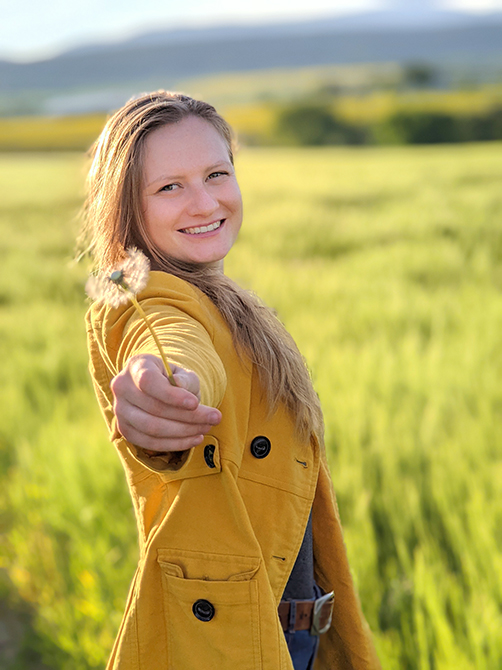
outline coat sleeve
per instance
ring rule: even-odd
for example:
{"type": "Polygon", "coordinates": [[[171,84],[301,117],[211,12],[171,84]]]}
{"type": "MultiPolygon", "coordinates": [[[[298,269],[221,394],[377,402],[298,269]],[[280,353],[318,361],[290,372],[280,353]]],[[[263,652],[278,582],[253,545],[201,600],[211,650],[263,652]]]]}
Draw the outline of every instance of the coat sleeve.
{"type": "MultiPolygon", "coordinates": [[[[222,362],[213,345],[213,324],[199,296],[193,289],[185,286],[176,285],[159,288],[149,285],[138,297],[161,343],[168,361],[193,372],[199,377],[201,390],[201,402],[206,405],[217,407],[222,401],[226,388],[226,373],[222,362]]],[[[101,406],[110,430],[110,437],[114,441],[120,440],[134,460],[157,472],[179,471],[190,460],[192,450],[151,457],[142,449],[124,440],[118,431],[112,407],[113,399],[109,385],[110,380],[124,368],[130,358],[139,354],[151,354],[159,356],[159,351],[146,325],[132,305],[128,304],[118,309],[93,305],[88,316],[90,327],[88,335],[91,358],[91,372],[101,406]]]]}
{"type": "MultiPolygon", "coordinates": [[[[224,367],[213,345],[210,334],[200,322],[177,307],[166,305],[150,304],[147,299],[142,305],[160,341],[168,362],[194,372],[200,380],[201,402],[206,405],[217,407],[223,398],[226,386],[226,376],[224,367]]],[[[139,354],[151,354],[159,356],[159,351],[145,323],[135,311],[126,325],[121,343],[117,353],[116,362],[117,370],[121,371],[130,358],[139,354]]]]}

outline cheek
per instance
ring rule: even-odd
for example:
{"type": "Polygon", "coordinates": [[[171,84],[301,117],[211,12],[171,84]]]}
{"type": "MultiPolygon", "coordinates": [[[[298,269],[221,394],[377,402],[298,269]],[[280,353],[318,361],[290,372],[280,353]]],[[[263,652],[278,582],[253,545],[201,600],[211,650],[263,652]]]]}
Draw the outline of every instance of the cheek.
{"type": "Polygon", "coordinates": [[[161,232],[167,230],[176,223],[176,212],[173,207],[169,207],[167,202],[160,202],[149,203],[149,205],[143,209],[143,213],[145,225],[149,232],[161,232]]]}

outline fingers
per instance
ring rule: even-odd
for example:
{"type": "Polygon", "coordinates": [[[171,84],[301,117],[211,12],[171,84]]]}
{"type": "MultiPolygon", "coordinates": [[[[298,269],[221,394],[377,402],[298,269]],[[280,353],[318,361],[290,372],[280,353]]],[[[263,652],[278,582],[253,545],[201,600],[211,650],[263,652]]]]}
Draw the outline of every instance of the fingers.
{"type": "MultiPolygon", "coordinates": [[[[174,365],[172,366],[177,386],[172,386],[167,377],[161,360],[151,355],[140,355],[130,360],[121,373],[114,378],[111,385],[112,390],[116,396],[128,397],[137,389],[140,394],[177,408],[193,410],[197,407],[200,399],[200,383],[196,374],[174,365]]],[[[136,393],[136,398],[141,397],[136,393]]]]}
{"type": "Polygon", "coordinates": [[[130,442],[145,449],[166,452],[189,449],[201,443],[205,436],[211,429],[211,423],[192,423],[166,419],[154,416],[126,402],[122,402],[116,411],[117,427],[120,433],[130,442]]]}
{"type": "Polygon", "coordinates": [[[212,424],[195,422],[181,421],[174,419],[168,419],[152,415],[135,406],[128,403],[123,403],[121,407],[120,412],[117,416],[117,424],[121,433],[125,436],[125,432],[121,429],[127,430],[131,426],[137,431],[149,437],[164,439],[173,439],[194,437],[208,433],[210,431],[212,424]]]}
{"type": "Polygon", "coordinates": [[[111,387],[115,398],[114,409],[117,415],[129,412],[129,404],[155,417],[194,424],[200,424],[217,425],[221,419],[221,413],[217,409],[201,405],[195,397],[184,390],[171,387],[167,379],[163,378],[162,383],[168,384],[164,394],[164,399],[160,400],[146,393],[136,386],[130,378],[117,376],[113,381],[111,387]],[[185,393],[189,396],[191,409],[185,409],[185,393]],[[181,400],[177,397],[180,390],[183,394],[181,400]]]}
{"type": "Polygon", "coordinates": [[[155,358],[153,361],[146,357],[139,360],[133,361],[129,367],[124,369],[126,378],[128,372],[131,380],[139,391],[162,402],[181,408],[195,409],[200,391],[198,379],[194,373],[190,373],[197,381],[191,380],[188,373],[183,375],[180,368],[175,368],[175,379],[179,386],[172,386],[165,373],[164,368],[160,369],[155,358]]]}
{"type": "Polygon", "coordinates": [[[199,435],[188,437],[171,438],[168,440],[161,438],[150,436],[138,431],[132,426],[123,426],[119,428],[123,436],[131,443],[148,450],[162,452],[182,451],[190,449],[200,444],[204,440],[204,435],[199,435]]]}
{"type": "Polygon", "coordinates": [[[200,404],[200,383],[196,374],[173,365],[173,371],[178,386],[172,386],[167,377],[161,360],[151,355],[140,355],[130,360],[124,369],[112,381],[110,386],[114,396],[114,411],[116,416],[118,430],[130,442],[145,449],[156,451],[174,451],[188,449],[201,443],[205,434],[221,421],[221,414],[217,409],[200,404]]]}

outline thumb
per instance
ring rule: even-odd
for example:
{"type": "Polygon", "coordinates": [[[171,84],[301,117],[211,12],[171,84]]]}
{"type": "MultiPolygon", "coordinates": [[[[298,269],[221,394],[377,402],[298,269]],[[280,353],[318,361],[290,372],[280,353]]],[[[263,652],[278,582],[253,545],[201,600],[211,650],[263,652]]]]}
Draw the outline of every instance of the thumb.
{"type": "Polygon", "coordinates": [[[194,372],[186,370],[178,366],[174,366],[173,375],[177,385],[178,386],[185,389],[197,397],[200,402],[200,382],[198,376],[194,372]]]}

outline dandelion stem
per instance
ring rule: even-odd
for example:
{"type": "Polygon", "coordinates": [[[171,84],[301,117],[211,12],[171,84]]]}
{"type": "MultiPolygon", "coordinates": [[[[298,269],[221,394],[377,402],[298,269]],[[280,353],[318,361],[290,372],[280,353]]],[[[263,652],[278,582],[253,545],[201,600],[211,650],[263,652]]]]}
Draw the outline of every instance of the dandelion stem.
{"type": "Polygon", "coordinates": [[[145,322],[157,346],[168,376],[169,381],[173,386],[177,386],[176,382],[166,357],[159,339],[158,338],[156,333],[147,316],[134,294],[129,292],[131,300],[134,306],[141,316],[145,322]]]}
{"type": "Polygon", "coordinates": [[[155,342],[164,365],[171,386],[177,386],[172,371],[165,355],[160,341],[149,319],[136,297],[136,293],[146,286],[148,278],[149,262],[142,252],[136,249],[129,249],[127,253],[129,258],[126,263],[103,278],[88,282],[85,288],[91,297],[107,302],[114,307],[124,303],[119,296],[109,295],[109,282],[114,284],[119,293],[124,292],[126,301],[130,299],[133,305],[147,326],[155,342]],[[106,285],[102,286],[104,280],[106,285]]]}

